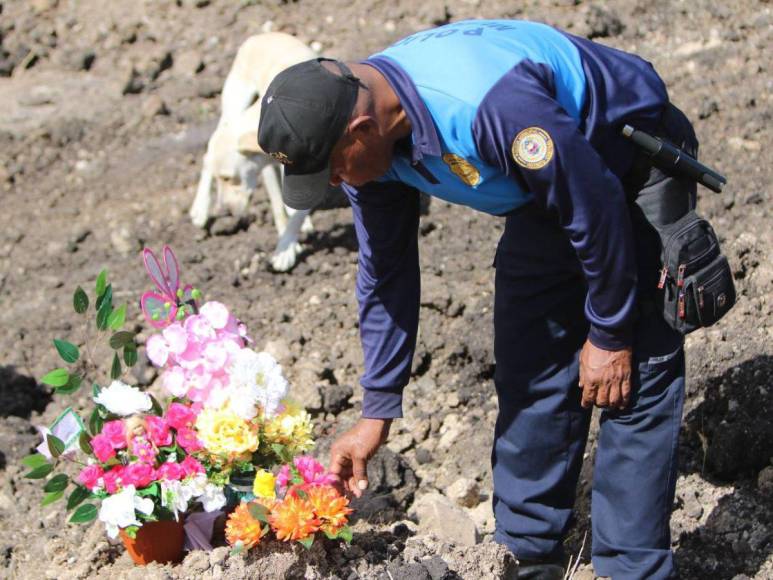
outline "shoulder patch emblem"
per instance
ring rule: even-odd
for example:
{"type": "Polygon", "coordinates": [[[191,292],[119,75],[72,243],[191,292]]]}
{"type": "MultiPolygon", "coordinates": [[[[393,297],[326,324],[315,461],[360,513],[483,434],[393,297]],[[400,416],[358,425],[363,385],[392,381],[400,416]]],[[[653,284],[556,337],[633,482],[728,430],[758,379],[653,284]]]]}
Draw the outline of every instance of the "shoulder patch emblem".
{"type": "Polygon", "coordinates": [[[284,152],[270,152],[268,155],[273,159],[285,165],[291,165],[292,162],[287,156],[284,152]]]}
{"type": "Polygon", "coordinates": [[[548,133],[540,127],[529,127],[519,132],[512,143],[511,152],[514,161],[519,165],[528,169],[540,169],[545,166],[551,161],[554,151],[553,141],[548,133]]]}
{"type": "Polygon", "coordinates": [[[474,165],[465,159],[457,155],[450,153],[443,154],[442,160],[448,165],[451,170],[461,181],[470,186],[476,186],[480,181],[480,172],[474,165]]]}

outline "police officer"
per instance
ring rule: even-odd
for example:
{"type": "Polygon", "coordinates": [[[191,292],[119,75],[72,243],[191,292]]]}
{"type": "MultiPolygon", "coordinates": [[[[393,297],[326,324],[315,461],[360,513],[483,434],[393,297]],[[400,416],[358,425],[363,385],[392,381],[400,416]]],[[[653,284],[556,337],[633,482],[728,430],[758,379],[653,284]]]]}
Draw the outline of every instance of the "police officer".
{"type": "Polygon", "coordinates": [[[329,184],[342,186],[351,203],[360,250],[356,287],[364,359],[362,419],[331,448],[331,469],[356,496],[367,488],[366,463],[386,439],[391,421],[401,416],[401,395],[409,377],[416,339],[419,308],[419,191],[507,219],[495,256],[495,382],[499,403],[492,457],[497,542],[507,545],[521,562],[520,578],[563,578],[562,540],[569,524],[593,405],[602,408],[592,494],[593,562],[596,573],[614,578],[674,578],[676,573],[670,546],[669,520],[677,473],[676,449],[684,394],[683,340],[650,305],[657,278],[658,242],[638,208],[668,195],[686,205],[694,202],[694,184],[651,168],[620,133],[625,124],[662,136],[694,152],[697,144],[689,122],[670,103],[663,83],[649,62],[535,22],[474,20],[455,23],[409,36],[359,64],[320,59],[299,64],[276,76],[263,98],[258,140],[262,149],[285,164],[284,199],[290,207],[308,210],[323,200],[329,184]]]}

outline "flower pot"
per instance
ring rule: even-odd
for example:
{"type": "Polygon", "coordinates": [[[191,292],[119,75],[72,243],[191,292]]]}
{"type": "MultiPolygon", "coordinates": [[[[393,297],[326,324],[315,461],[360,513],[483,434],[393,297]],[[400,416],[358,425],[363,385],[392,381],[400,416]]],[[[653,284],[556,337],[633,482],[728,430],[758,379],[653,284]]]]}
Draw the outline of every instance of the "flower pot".
{"type": "Polygon", "coordinates": [[[227,499],[229,510],[233,509],[241,502],[251,501],[256,498],[253,493],[253,489],[255,478],[255,472],[240,474],[235,474],[230,477],[230,481],[225,487],[224,492],[227,499]]]}
{"type": "Polygon", "coordinates": [[[166,563],[175,563],[182,560],[184,540],[184,529],[182,521],[165,520],[146,523],[139,528],[135,538],[129,537],[124,530],[120,530],[120,536],[128,552],[136,564],[145,565],[151,562],[166,563]]]}

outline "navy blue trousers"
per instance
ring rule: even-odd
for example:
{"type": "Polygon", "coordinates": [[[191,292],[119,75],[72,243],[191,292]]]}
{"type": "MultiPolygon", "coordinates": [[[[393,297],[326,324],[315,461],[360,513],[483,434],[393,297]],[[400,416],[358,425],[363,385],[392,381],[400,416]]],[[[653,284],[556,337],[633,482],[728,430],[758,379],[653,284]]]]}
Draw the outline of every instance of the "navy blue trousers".
{"type": "MultiPolygon", "coordinates": [[[[590,411],[580,407],[581,391],[578,385],[578,356],[589,331],[584,311],[586,288],[575,252],[554,219],[531,206],[508,217],[496,258],[495,331],[496,385],[499,407],[492,458],[497,541],[508,546],[518,558],[533,559],[563,556],[562,541],[570,521],[590,420],[590,411]]],[[[595,573],[618,580],[675,578],[676,574],[670,546],[669,522],[677,473],[677,445],[684,395],[684,358],[682,337],[667,326],[660,314],[651,309],[640,314],[635,330],[632,403],[627,410],[602,412],[592,491],[592,556],[595,573]]],[[[640,258],[656,269],[652,259],[643,248],[640,258]]]]}

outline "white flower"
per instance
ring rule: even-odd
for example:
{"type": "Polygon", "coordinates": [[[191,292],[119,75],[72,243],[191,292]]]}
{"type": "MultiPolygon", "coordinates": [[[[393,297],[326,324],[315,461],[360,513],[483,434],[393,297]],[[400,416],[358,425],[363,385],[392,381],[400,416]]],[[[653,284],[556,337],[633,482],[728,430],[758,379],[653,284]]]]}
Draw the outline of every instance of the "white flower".
{"type": "Polygon", "coordinates": [[[107,388],[101,390],[99,394],[93,398],[95,402],[104,406],[110,412],[122,416],[128,416],[137,413],[149,411],[152,407],[152,403],[148,394],[141,391],[137,388],[126,384],[115,379],[107,388]]]}
{"type": "Polygon", "coordinates": [[[189,501],[193,496],[192,491],[189,487],[185,486],[179,481],[167,481],[165,480],[161,482],[161,499],[162,505],[174,513],[176,519],[180,520],[178,514],[187,511],[189,501]]]}
{"type": "Polygon", "coordinates": [[[103,500],[99,512],[99,519],[105,524],[109,537],[116,538],[119,530],[133,525],[142,526],[141,522],[137,519],[135,510],[149,516],[154,510],[153,501],[149,498],[144,498],[136,495],[134,486],[128,485],[118,493],[103,500]]]}
{"type": "Polygon", "coordinates": [[[262,407],[267,418],[275,415],[282,399],[286,396],[288,389],[288,384],[282,373],[282,368],[272,356],[265,352],[256,353],[250,349],[242,349],[234,355],[229,375],[231,391],[231,409],[241,417],[247,419],[253,418],[257,412],[257,404],[262,407]]]}
{"type": "Polygon", "coordinates": [[[205,511],[210,512],[220,509],[226,504],[226,497],[222,488],[212,483],[208,483],[205,488],[204,493],[199,498],[205,511]]]}

